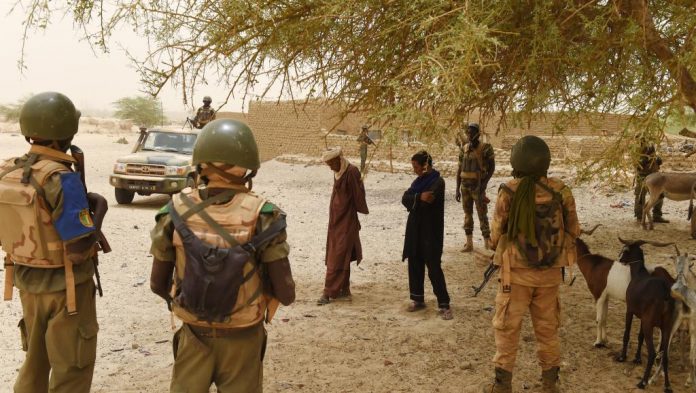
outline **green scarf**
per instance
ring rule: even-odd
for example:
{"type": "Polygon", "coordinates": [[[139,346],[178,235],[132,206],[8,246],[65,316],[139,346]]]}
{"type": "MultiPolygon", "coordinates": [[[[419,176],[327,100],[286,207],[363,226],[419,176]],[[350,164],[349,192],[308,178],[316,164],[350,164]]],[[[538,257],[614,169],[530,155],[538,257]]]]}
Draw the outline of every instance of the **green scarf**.
{"type": "Polygon", "coordinates": [[[525,237],[528,243],[535,247],[538,246],[535,228],[535,218],[536,210],[535,195],[536,193],[535,186],[540,176],[529,175],[521,178],[521,181],[513,197],[510,210],[507,228],[507,236],[509,240],[517,239],[518,234],[522,233],[525,237]]]}

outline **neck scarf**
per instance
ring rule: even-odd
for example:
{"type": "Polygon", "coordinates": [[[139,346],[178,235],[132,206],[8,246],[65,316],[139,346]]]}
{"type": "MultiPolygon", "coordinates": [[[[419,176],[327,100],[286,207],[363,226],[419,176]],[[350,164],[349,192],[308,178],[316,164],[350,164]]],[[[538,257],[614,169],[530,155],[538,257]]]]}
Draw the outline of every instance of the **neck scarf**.
{"type": "Polygon", "coordinates": [[[348,161],[341,154],[340,159],[341,162],[339,171],[334,173],[335,180],[339,180],[348,168],[348,161]]]}
{"type": "Polygon", "coordinates": [[[509,215],[507,230],[508,239],[516,239],[519,233],[523,234],[529,244],[538,248],[535,226],[536,202],[535,203],[536,187],[536,183],[541,176],[539,175],[528,175],[522,177],[517,189],[514,194],[509,215]]]}
{"type": "Polygon", "coordinates": [[[416,194],[421,193],[427,190],[436,180],[440,178],[440,174],[436,169],[431,169],[430,171],[418,177],[412,182],[411,186],[407,192],[416,194]]]}

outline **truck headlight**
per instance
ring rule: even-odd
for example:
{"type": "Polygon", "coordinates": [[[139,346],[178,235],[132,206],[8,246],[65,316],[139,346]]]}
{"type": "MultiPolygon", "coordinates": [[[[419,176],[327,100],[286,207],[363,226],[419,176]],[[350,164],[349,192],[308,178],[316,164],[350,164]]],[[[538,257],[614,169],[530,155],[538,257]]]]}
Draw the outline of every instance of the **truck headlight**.
{"type": "Polygon", "coordinates": [[[187,172],[187,166],[166,166],[165,169],[165,175],[168,176],[184,176],[187,172]]]}
{"type": "Polygon", "coordinates": [[[116,173],[126,173],[126,164],[122,163],[116,163],[115,165],[114,163],[113,172],[116,173]]]}

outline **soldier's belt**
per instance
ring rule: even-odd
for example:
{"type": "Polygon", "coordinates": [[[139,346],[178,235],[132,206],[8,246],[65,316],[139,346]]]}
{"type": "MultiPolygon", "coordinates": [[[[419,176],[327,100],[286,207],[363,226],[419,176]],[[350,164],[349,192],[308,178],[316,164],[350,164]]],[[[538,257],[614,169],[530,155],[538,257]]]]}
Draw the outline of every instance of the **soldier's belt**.
{"type": "Polygon", "coordinates": [[[469,172],[463,171],[461,172],[460,173],[460,178],[463,179],[477,179],[480,177],[480,173],[478,172],[469,172]]]}
{"type": "Polygon", "coordinates": [[[188,326],[195,335],[199,337],[214,338],[223,337],[227,337],[238,333],[244,329],[236,328],[214,328],[210,327],[196,326],[191,324],[187,324],[188,326]]]}

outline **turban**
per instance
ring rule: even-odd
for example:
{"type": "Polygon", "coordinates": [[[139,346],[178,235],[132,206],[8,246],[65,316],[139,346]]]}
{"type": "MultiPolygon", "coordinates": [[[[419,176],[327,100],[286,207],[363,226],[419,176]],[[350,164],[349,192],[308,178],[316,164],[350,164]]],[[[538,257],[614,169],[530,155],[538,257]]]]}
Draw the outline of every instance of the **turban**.
{"type": "Polygon", "coordinates": [[[339,147],[335,147],[331,149],[326,151],[322,154],[322,159],[325,163],[335,158],[342,156],[342,149],[339,147]]]}

